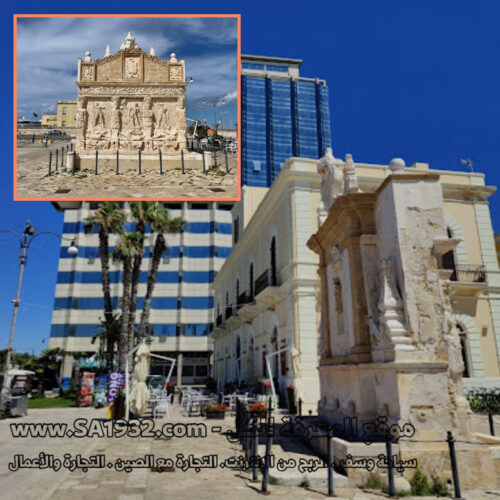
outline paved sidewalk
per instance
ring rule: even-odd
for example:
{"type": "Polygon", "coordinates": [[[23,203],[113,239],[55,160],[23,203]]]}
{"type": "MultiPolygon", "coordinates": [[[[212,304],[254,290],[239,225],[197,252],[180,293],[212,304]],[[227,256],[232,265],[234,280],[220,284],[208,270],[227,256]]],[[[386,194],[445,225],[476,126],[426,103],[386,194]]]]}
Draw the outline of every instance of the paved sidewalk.
{"type": "MultiPolygon", "coordinates": [[[[104,411],[87,408],[77,408],[50,410],[31,410],[26,418],[0,421],[0,497],[15,500],[47,499],[64,500],[96,499],[123,500],[190,499],[217,500],[230,496],[242,500],[262,498],[259,492],[261,483],[252,484],[248,472],[220,468],[182,471],[177,462],[178,454],[183,454],[184,460],[191,454],[198,458],[204,455],[217,454],[220,463],[225,459],[243,454],[239,443],[230,443],[223,431],[233,428],[234,418],[227,416],[225,420],[207,420],[200,417],[185,417],[176,405],[173,418],[155,422],[155,432],[165,423],[205,423],[208,430],[206,438],[183,437],[179,438],[114,438],[12,439],[8,425],[13,422],[70,422],[76,418],[104,418],[104,411]],[[42,450],[62,458],[66,452],[74,456],[79,453],[86,457],[98,454],[105,454],[105,464],[116,464],[117,460],[132,460],[151,454],[157,457],[171,458],[174,462],[175,472],[153,472],[149,468],[135,469],[130,472],[120,471],[110,468],[69,471],[63,468],[58,472],[32,469],[9,472],[6,466],[15,453],[23,453],[29,457],[34,457],[42,450]]],[[[298,486],[303,476],[296,470],[296,481],[290,486],[270,484],[269,489],[272,498],[301,499],[321,499],[325,497],[326,486],[312,484],[309,490],[298,486]]],[[[373,500],[387,497],[375,492],[364,492],[355,488],[336,488],[337,497],[352,500],[373,500]]],[[[275,458],[309,456],[307,448],[298,448],[294,456],[294,447],[288,443],[286,451],[277,445],[272,448],[275,458]]],[[[493,500],[500,497],[480,491],[464,492],[463,496],[469,500],[493,500]]]]}

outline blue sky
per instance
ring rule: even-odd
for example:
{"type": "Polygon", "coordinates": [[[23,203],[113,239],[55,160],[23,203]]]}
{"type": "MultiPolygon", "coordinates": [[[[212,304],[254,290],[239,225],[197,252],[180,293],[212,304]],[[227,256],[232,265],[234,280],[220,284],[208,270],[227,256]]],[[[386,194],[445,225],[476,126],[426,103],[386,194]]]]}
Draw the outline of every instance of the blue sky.
{"type": "MultiPolygon", "coordinates": [[[[388,0],[273,1],[254,0],[247,3],[221,0],[212,5],[194,0],[188,3],[149,1],[143,8],[135,3],[107,2],[104,11],[101,3],[90,0],[84,4],[88,12],[193,13],[242,13],[242,53],[304,59],[301,72],[304,76],[325,78],[329,84],[334,154],[339,157],[352,152],[355,161],[385,163],[395,156],[404,158],[407,164],[426,161],[435,169],[462,169],[459,158],[472,157],[477,171],[485,172],[488,185],[500,185],[500,170],[497,165],[500,127],[500,29],[500,2],[493,0],[477,2],[458,0],[388,0]]],[[[15,349],[37,350],[44,346],[40,339],[48,337],[57,266],[58,244],[56,238],[40,238],[34,244],[26,271],[22,299],[26,305],[21,307],[16,334],[15,349]]],[[[12,180],[11,123],[8,118],[1,125],[4,138],[9,138],[1,151],[4,168],[1,184],[0,227],[22,230],[26,218],[45,230],[60,231],[63,219],[48,202],[12,202],[12,180]]],[[[14,241],[0,236],[2,286],[0,292],[0,323],[3,327],[0,346],[6,346],[11,315],[10,299],[15,295],[17,248],[14,241]]],[[[0,22],[8,44],[12,33],[11,13],[16,12],[68,12],[69,4],[52,0],[34,2],[26,0],[21,11],[12,1],[4,6],[0,22]]],[[[496,194],[490,198],[494,229],[500,233],[500,195],[496,194]]],[[[1,83],[7,112],[11,113],[12,81],[4,78],[1,83]]],[[[51,54],[41,54],[40,59],[51,63],[51,54]]],[[[101,56],[105,46],[98,45],[96,55],[101,56]]],[[[137,36],[138,45],[149,49],[137,36]]]]}
{"type": "MultiPolygon", "coordinates": [[[[111,54],[117,53],[128,32],[132,33],[139,47],[148,52],[153,45],[157,56],[168,60],[173,52],[178,59],[185,58],[187,79],[193,77],[193,83],[187,86],[187,116],[199,120],[203,100],[224,97],[224,106],[221,99],[216,99],[219,109],[217,114],[227,123],[235,124],[237,115],[237,20],[233,18],[21,18],[18,23],[18,115],[32,118],[33,111],[41,118],[43,112],[55,113],[57,99],[66,100],[76,99],[77,59],[89,51],[94,59],[102,59],[109,43],[111,54]]],[[[213,120],[214,113],[203,113],[210,124],[213,120]]]]}

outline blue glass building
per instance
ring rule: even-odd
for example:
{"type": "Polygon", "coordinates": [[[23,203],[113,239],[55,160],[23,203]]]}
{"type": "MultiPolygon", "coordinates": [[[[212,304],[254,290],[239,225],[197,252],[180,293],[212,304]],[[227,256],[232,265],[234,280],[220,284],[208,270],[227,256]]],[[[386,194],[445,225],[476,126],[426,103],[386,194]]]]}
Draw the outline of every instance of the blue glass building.
{"type": "Polygon", "coordinates": [[[287,158],[294,156],[317,158],[322,156],[326,148],[331,146],[330,120],[328,96],[328,88],[324,80],[300,77],[299,71],[301,64],[301,60],[251,56],[242,56],[241,109],[242,170],[242,181],[244,185],[259,187],[269,187],[279,173],[281,166],[287,158]]]}

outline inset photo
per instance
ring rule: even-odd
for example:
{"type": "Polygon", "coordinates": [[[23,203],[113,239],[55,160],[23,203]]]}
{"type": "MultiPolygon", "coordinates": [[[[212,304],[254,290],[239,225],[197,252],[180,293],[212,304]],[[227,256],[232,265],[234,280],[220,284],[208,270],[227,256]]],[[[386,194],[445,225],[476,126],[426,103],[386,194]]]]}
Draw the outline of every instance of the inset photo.
{"type": "Polygon", "coordinates": [[[14,103],[17,143],[14,153],[14,200],[89,200],[168,199],[236,200],[240,198],[239,109],[240,15],[175,16],[171,15],[96,16],[84,15],[16,15],[14,34],[14,103]]]}

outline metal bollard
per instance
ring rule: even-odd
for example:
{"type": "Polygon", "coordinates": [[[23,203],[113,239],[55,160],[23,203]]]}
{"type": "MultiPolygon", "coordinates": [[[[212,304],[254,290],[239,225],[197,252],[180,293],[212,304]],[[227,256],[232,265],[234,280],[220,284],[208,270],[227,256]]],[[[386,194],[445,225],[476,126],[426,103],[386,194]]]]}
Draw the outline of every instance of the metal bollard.
{"type": "Polygon", "coordinates": [[[56,149],[55,165],[55,170],[57,173],[58,169],[58,149],[56,149]]]}
{"type": "Polygon", "coordinates": [[[272,436],[269,432],[268,434],[266,444],[265,459],[265,463],[263,472],[261,492],[262,494],[269,495],[269,493],[267,488],[268,484],[269,472],[271,458],[272,436]]]}
{"type": "Polygon", "coordinates": [[[225,151],[225,163],[226,173],[229,173],[228,156],[227,151],[225,151]]]}
{"type": "Polygon", "coordinates": [[[70,150],[73,151],[73,143],[71,143],[70,146],[70,150]]]}
{"type": "Polygon", "coordinates": [[[455,496],[454,498],[457,500],[463,500],[461,496],[461,491],[459,481],[458,469],[457,465],[455,448],[453,435],[451,431],[447,431],[447,440],[449,448],[450,458],[451,463],[455,496]]]}
{"type": "Polygon", "coordinates": [[[270,428],[271,424],[272,414],[273,409],[272,406],[272,396],[269,396],[268,401],[268,409],[267,414],[268,412],[267,421],[268,428],[270,428]]]}
{"type": "Polygon", "coordinates": [[[141,150],[139,150],[139,174],[143,173],[142,172],[141,163],[141,150]]]}
{"type": "Polygon", "coordinates": [[[117,150],[116,153],[116,175],[119,175],[119,150],[117,150]]]}
{"type": "Polygon", "coordinates": [[[206,173],[205,155],[205,154],[204,150],[202,150],[202,154],[203,166],[203,173],[206,173]]]}
{"type": "Polygon", "coordinates": [[[95,175],[98,175],[98,152],[96,149],[95,162],[95,175]]]}
{"type": "Polygon", "coordinates": [[[328,462],[327,466],[328,470],[328,497],[335,497],[334,491],[333,472],[333,460],[334,462],[333,453],[333,438],[332,431],[329,427],[327,437],[327,446],[328,462]]]}
{"type": "Polygon", "coordinates": [[[386,440],[386,447],[387,461],[388,481],[389,494],[392,498],[395,496],[394,473],[393,469],[392,450],[392,446],[391,437],[387,435],[386,440]]]}
{"type": "Polygon", "coordinates": [[[50,177],[51,173],[52,159],[52,152],[49,152],[49,169],[48,174],[50,177]]]}
{"type": "Polygon", "coordinates": [[[65,165],[63,165],[64,161],[64,147],[62,147],[61,150],[61,160],[60,164],[61,168],[65,165]]]}
{"type": "Polygon", "coordinates": [[[258,463],[257,465],[258,448],[259,442],[258,423],[256,419],[253,426],[253,443],[251,455],[253,457],[252,472],[252,478],[251,482],[258,482],[258,463]]]}
{"type": "Polygon", "coordinates": [[[490,434],[491,436],[495,436],[494,422],[493,417],[493,415],[490,411],[488,414],[489,426],[490,430],[490,434]]]}
{"type": "Polygon", "coordinates": [[[72,174],[74,177],[75,173],[75,163],[76,163],[74,158],[73,157],[72,168],[72,174]]]}
{"type": "Polygon", "coordinates": [[[159,152],[159,160],[160,168],[160,172],[161,176],[163,174],[162,167],[162,153],[160,149],[159,152]]]}
{"type": "Polygon", "coordinates": [[[214,164],[212,168],[214,169],[217,168],[217,161],[216,150],[214,146],[213,152],[213,156],[214,164]]]}
{"type": "Polygon", "coordinates": [[[299,398],[298,401],[298,416],[302,416],[302,402],[303,404],[302,398],[299,398]]]}
{"type": "Polygon", "coordinates": [[[186,173],[185,172],[184,156],[184,152],[185,151],[181,150],[181,162],[182,174],[186,173]]]}

